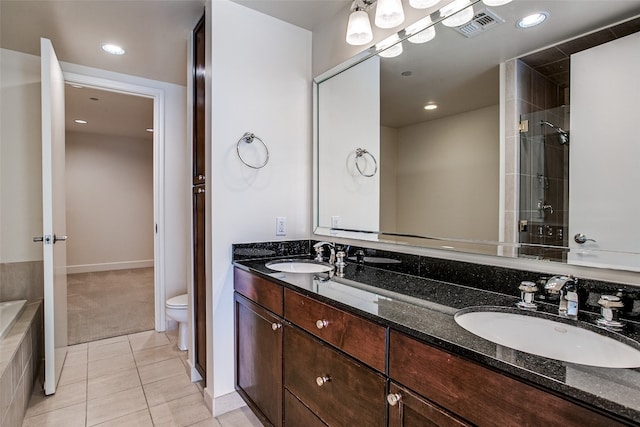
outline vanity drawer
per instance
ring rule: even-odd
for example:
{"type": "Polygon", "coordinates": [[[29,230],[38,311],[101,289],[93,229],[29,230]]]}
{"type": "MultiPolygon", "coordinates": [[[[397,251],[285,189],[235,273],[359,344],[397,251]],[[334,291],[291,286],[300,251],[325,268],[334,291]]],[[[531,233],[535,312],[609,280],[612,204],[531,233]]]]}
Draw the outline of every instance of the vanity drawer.
{"type": "Polygon", "coordinates": [[[367,367],[336,351],[332,348],[299,329],[288,325],[285,329],[285,363],[284,386],[318,417],[330,426],[386,426],[386,381],[384,377],[367,367]]]}
{"type": "Polygon", "coordinates": [[[304,296],[285,288],[285,318],[310,333],[337,347],[346,353],[376,369],[381,372],[385,372],[386,328],[355,315],[350,314],[304,296]]]}
{"type": "Polygon", "coordinates": [[[239,293],[249,299],[266,308],[276,314],[282,317],[283,309],[283,287],[280,285],[257,276],[236,267],[234,270],[234,289],[239,293]]]}
{"type": "Polygon", "coordinates": [[[284,411],[285,415],[284,424],[285,427],[298,427],[302,426],[307,427],[326,427],[328,426],[324,423],[316,416],[298,399],[286,389],[284,391],[284,411]]]}
{"type": "Polygon", "coordinates": [[[389,355],[389,375],[392,379],[421,394],[428,399],[477,425],[521,426],[526,425],[539,426],[619,426],[623,425],[605,416],[477,364],[437,349],[392,330],[390,334],[389,355]]]}

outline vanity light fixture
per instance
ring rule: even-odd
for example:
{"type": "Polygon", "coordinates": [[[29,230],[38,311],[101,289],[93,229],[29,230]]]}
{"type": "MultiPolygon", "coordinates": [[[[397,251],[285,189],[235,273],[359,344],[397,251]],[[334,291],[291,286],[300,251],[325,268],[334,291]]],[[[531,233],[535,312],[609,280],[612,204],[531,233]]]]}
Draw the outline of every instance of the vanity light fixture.
{"type": "Polygon", "coordinates": [[[352,12],[349,17],[346,36],[346,42],[351,45],[363,45],[369,43],[373,39],[373,35],[369,18],[369,16],[366,9],[371,5],[361,0],[355,0],[352,4],[351,8],[352,12]]]}
{"type": "Polygon", "coordinates": [[[377,3],[375,17],[375,23],[377,27],[385,29],[397,27],[404,22],[405,16],[401,0],[377,0],[377,3]]]}
{"type": "Polygon", "coordinates": [[[122,55],[126,52],[125,51],[122,47],[119,46],[114,44],[110,44],[106,43],[107,44],[102,44],[102,49],[106,52],[115,55],[122,55]]]}
{"type": "Polygon", "coordinates": [[[433,103],[431,103],[424,106],[424,109],[429,111],[436,110],[438,107],[438,105],[433,103]]]}
{"type": "Polygon", "coordinates": [[[454,1],[441,8],[440,13],[441,17],[443,17],[442,24],[449,27],[457,27],[463,25],[471,20],[475,14],[470,0],[454,0],[454,1]]]}
{"type": "Polygon", "coordinates": [[[531,14],[522,18],[518,20],[516,26],[521,29],[530,28],[541,24],[548,18],[549,14],[546,12],[537,12],[532,14],[531,14]]]}
{"type": "Polygon", "coordinates": [[[411,25],[406,28],[406,33],[411,35],[407,40],[412,43],[416,43],[416,44],[429,42],[431,40],[436,37],[436,31],[430,16],[421,19],[415,23],[411,25]]]}
{"type": "Polygon", "coordinates": [[[391,58],[399,56],[403,51],[402,43],[400,41],[398,34],[393,34],[392,36],[388,37],[382,41],[375,45],[375,46],[379,56],[385,58],[391,58]]]}
{"type": "Polygon", "coordinates": [[[490,6],[501,6],[505,4],[509,3],[513,0],[482,0],[485,5],[490,6]]]}
{"type": "Polygon", "coordinates": [[[442,0],[409,0],[409,2],[410,6],[416,9],[425,9],[434,6],[440,2],[442,0]]]}
{"type": "Polygon", "coordinates": [[[79,119],[75,119],[74,122],[78,124],[86,124],[89,123],[85,120],[79,119]]]}

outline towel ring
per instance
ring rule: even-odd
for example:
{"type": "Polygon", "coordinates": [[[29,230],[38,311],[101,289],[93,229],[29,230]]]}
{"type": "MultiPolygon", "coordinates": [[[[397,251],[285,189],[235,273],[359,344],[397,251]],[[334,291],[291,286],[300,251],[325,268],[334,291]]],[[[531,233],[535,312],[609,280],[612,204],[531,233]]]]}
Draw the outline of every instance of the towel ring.
{"type": "Polygon", "coordinates": [[[247,166],[254,169],[260,169],[264,167],[268,163],[269,159],[269,152],[268,148],[262,139],[254,134],[249,132],[245,132],[243,136],[239,139],[236,146],[237,154],[240,160],[247,166]],[[263,163],[258,165],[254,165],[247,162],[242,156],[240,152],[240,146],[242,142],[250,144],[255,140],[259,141],[264,147],[266,153],[266,157],[263,163]]]}
{"type": "Polygon", "coordinates": [[[373,155],[365,149],[359,148],[357,148],[356,151],[355,165],[358,171],[362,176],[367,177],[372,177],[377,173],[378,167],[377,161],[373,155]],[[372,160],[374,164],[374,169],[373,173],[369,174],[364,173],[362,169],[360,168],[359,163],[359,159],[365,155],[368,155],[372,160]]]}

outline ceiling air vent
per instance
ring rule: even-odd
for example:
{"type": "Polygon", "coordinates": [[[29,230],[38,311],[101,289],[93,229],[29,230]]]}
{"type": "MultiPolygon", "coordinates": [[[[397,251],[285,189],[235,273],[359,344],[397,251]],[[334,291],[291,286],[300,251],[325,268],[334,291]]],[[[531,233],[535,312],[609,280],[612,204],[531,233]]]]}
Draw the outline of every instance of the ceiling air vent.
{"type": "Polygon", "coordinates": [[[477,12],[474,16],[471,21],[461,26],[454,28],[461,34],[469,38],[474,37],[505,22],[505,20],[489,9],[485,8],[477,12]]]}

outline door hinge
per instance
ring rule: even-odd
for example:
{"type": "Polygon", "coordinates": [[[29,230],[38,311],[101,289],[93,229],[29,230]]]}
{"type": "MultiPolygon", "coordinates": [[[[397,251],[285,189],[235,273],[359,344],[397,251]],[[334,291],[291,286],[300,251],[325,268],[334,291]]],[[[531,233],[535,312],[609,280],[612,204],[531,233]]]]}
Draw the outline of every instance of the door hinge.
{"type": "Polygon", "coordinates": [[[523,132],[528,132],[529,128],[529,121],[527,120],[522,120],[524,121],[520,121],[518,125],[518,131],[522,133],[523,132]]]}

